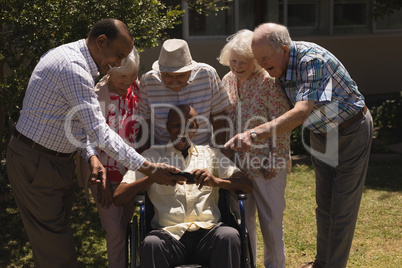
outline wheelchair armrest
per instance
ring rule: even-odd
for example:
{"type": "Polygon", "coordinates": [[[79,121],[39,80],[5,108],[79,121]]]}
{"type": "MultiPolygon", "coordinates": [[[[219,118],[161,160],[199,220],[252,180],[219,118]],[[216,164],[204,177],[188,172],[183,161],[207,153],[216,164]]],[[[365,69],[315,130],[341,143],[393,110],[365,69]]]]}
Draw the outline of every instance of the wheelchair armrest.
{"type": "Polygon", "coordinates": [[[247,197],[246,193],[245,193],[241,191],[236,191],[238,201],[239,200],[246,200],[247,198],[247,197]]]}
{"type": "Polygon", "coordinates": [[[134,202],[135,206],[140,206],[145,204],[145,195],[143,194],[139,194],[134,197],[134,202]]]}

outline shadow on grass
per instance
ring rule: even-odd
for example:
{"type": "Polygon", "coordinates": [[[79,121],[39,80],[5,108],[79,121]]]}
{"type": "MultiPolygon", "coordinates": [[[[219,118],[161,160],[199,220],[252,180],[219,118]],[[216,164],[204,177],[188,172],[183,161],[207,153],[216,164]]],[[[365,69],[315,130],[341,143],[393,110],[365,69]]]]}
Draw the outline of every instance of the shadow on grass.
{"type": "Polygon", "coordinates": [[[402,163],[399,161],[379,162],[381,161],[370,161],[366,180],[365,187],[370,189],[379,190],[393,191],[397,192],[402,190],[402,163]]]}
{"type": "MultiPolygon", "coordinates": [[[[101,226],[98,214],[94,204],[87,205],[82,188],[76,186],[76,198],[71,217],[70,222],[73,229],[76,247],[77,248],[79,267],[106,267],[107,255],[106,257],[105,234],[101,226]]],[[[0,220],[1,224],[0,233],[0,267],[33,267],[33,263],[32,254],[29,241],[24,229],[16,204],[12,197],[0,204],[0,220]]]]}
{"type": "MultiPolygon", "coordinates": [[[[402,165],[401,161],[394,160],[388,161],[374,161],[370,160],[365,184],[365,188],[376,190],[397,191],[402,191],[402,165]]],[[[310,159],[310,155],[299,155],[295,156],[292,156],[292,162],[294,166],[301,165],[305,165],[313,169],[312,164],[310,159]]]]}
{"type": "Polygon", "coordinates": [[[30,245],[26,234],[21,221],[15,202],[11,199],[2,203],[0,210],[0,220],[1,224],[0,233],[0,267],[33,267],[33,265],[19,263],[21,259],[26,259],[24,260],[32,263],[32,257],[30,251],[30,245]]]}

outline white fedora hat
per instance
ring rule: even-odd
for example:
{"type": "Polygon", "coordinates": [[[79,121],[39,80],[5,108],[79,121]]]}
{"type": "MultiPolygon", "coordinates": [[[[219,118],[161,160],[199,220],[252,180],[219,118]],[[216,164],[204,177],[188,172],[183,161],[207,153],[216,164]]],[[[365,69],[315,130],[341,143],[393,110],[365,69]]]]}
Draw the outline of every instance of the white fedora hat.
{"type": "Polygon", "coordinates": [[[152,69],[156,71],[177,73],[189,71],[193,69],[197,66],[197,62],[192,59],[188,45],[186,41],[181,39],[169,39],[164,42],[160,51],[159,60],[155,61],[152,66],[152,69]]]}

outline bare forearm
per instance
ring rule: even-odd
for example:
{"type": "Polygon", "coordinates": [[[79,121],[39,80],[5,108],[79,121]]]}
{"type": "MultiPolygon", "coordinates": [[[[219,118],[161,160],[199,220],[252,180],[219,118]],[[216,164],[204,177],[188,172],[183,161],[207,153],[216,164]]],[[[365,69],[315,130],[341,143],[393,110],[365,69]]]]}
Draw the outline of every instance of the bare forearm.
{"type": "Polygon", "coordinates": [[[235,172],[230,178],[226,179],[219,179],[218,186],[219,187],[233,192],[240,191],[247,193],[251,192],[253,190],[253,186],[252,183],[246,176],[243,172],[235,172]]]}
{"type": "Polygon", "coordinates": [[[266,138],[276,136],[280,136],[286,133],[291,131],[295,128],[304,123],[312,110],[314,102],[308,101],[304,101],[302,102],[298,102],[294,108],[288,111],[279,117],[259,126],[255,127],[254,130],[257,133],[258,139],[262,138],[266,138]]]}
{"type": "Polygon", "coordinates": [[[127,204],[133,201],[133,200],[136,195],[144,193],[153,183],[153,182],[149,177],[145,177],[141,179],[132,183],[121,183],[117,188],[114,193],[113,197],[113,201],[116,206],[122,206],[127,204]]]}

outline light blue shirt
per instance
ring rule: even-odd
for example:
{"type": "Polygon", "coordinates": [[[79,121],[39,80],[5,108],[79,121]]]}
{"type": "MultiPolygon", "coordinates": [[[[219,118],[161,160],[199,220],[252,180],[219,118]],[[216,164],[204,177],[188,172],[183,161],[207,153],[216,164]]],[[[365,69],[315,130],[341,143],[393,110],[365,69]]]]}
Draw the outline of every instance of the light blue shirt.
{"type": "Polygon", "coordinates": [[[142,165],[145,159],[129,146],[113,131],[109,128],[101,111],[94,88],[94,77],[99,75],[97,66],[91,56],[84,39],[60,46],[49,51],[43,55],[32,73],[24,99],[20,117],[16,127],[19,132],[46,148],[63,153],[70,153],[82,148],[87,158],[97,153],[89,144],[88,139],[113,158],[128,168],[134,170],[142,165]]]}
{"type": "Polygon", "coordinates": [[[365,105],[363,96],[358,90],[357,85],[340,61],[332,54],[321,46],[313,43],[298,41],[294,41],[291,46],[289,63],[286,75],[280,79],[289,98],[293,105],[299,101],[315,101],[314,108],[307,120],[305,124],[307,128],[316,133],[325,133],[337,127],[360,111],[365,105]]]}
{"type": "Polygon", "coordinates": [[[210,119],[212,115],[222,112],[229,106],[229,101],[227,93],[215,69],[209,65],[202,63],[198,63],[197,67],[193,69],[187,85],[177,92],[167,88],[164,83],[159,72],[152,70],[142,76],[140,82],[140,106],[139,104],[140,116],[144,119],[151,120],[151,134],[150,132],[151,143],[160,144],[166,144],[170,141],[170,136],[166,128],[166,124],[169,111],[172,107],[182,104],[187,104],[191,106],[196,110],[199,126],[192,143],[199,145],[204,145],[209,143],[212,135],[211,123],[210,119]]]}

